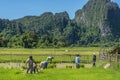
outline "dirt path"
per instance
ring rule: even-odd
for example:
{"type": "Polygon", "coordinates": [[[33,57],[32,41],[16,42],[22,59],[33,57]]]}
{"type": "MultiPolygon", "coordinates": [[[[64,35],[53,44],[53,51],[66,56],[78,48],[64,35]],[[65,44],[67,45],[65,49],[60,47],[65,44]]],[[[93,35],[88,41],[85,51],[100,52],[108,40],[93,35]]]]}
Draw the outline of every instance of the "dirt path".
{"type": "Polygon", "coordinates": [[[25,65],[24,64],[24,63],[0,63],[0,67],[7,68],[20,68],[25,65]]]}
{"type": "MultiPolygon", "coordinates": [[[[7,68],[22,68],[20,67],[25,66],[25,63],[0,63],[0,67],[7,68]]],[[[70,66],[72,68],[76,68],[74,63],[58,63],[57,65],[56,63],[56,68],[66,68],[66,66],[70,66]]],[[[91,68],[93,66],[90,64],[84,64],[84,67],[87,68],[91,68]]],[[[38,63],[38,65],[39,65],[39,64],[38,63]]]]}
{"type": "MultiPolygon", "coordinates": [[[[60,64],[56,64],[56,67],[59,68],[66,68],[66,66],[71,66],[72,68],[76,68],[75,64],[73,63],[62,63],[60,64]]],[[[84,64],[84,67],[87,68],[91,68],[93,66],[90,64],[84,64]]]]}

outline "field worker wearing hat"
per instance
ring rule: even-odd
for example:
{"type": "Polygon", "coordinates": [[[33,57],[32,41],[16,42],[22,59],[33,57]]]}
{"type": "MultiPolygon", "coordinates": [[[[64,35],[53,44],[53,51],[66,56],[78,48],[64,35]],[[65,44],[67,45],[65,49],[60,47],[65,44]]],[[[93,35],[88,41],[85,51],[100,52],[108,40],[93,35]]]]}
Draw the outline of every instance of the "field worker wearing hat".
{"type": "Polygon", "coordinates": [[[80,56],[81,55],[77,54],[75,60],[76,68],[80,68],[80,56]]]}
{"type": "Polygon", "coordinates": [[[47,61],[44,61],[40,62],[40,69],[47,69],[48,63],[47,61]]]}
{"type": "Polygon", "coordinates": [[[47,62],[48,60],[51,64],[53,59],[55,59],[51,56],[48,56],[47,58],[47,62]]]}

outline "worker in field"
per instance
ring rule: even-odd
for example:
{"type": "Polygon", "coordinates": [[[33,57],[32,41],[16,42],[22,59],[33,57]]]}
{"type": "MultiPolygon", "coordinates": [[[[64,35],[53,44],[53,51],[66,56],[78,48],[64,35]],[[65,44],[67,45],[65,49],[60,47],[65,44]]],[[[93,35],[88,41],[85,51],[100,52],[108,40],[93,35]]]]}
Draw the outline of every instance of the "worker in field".
{"type": "Polygon", "coordinates": [[[47,61],[44,61],[40,62],[40,69],[47,69],[48,63],[47,61]]]}
{"type": "Polygon", "coordinates": [[[28,56],[30,57],[26,60],[25,64],[26,63],[27,70],[26,73],[31,73],[31,75],[34,69],[33,65],[34,63],[33,57],[32,56],[28,56]]]}
{"type": "Polygon", "coordinates": [[[52,60],[55,59],[51,56],[48,56],[47,59],[48,62],[52,63],[52,60]]]}
{"type": "Polygon", "coordinates": [[[80,56],[81,55],[77,54],[75,60],[76,68],[80,68],[80,56]]]}
{"type": "Polygon", "coordinates": [[[93,67],[97,66],[96,65],[96,55],[97,54],[93,53],[93,57],[92,61],[93,63],[93,67]]]}
{"type": "Polygon", "coordinates": [[[33,69],[34,73],[38,72],[37,65],[37,63],[35,61],[33,64],[33,69]]]}

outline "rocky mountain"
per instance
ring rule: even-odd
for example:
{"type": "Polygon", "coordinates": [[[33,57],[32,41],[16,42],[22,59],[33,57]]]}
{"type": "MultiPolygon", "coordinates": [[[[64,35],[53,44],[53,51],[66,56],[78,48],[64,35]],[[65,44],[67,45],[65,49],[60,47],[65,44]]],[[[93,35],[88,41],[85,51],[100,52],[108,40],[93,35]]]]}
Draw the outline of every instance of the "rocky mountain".
{"type": "Polygon", "coordinates": [[[113,38],[119,38],[120,36],[120,32],[117,30],[120,30],[120,9],[118,5],[116,5],[118,4],[110,1],[112,0],[89,0],[85,6],[84,4],[84,7],[76,12],[75,15],[75,20],[77,23],[77,24],[81,26],[82,23],[86,29],[90,28],[94,28],[93,31],[93,33],[96,29],[98,31],[97,35],[101,37],[102,39],[102,37],[106,37],[108,40],[111,36],[111,38],[115,37],[113,38]]]}
{"type": "Polygon", "coordinates": [[[54,14],[50,12],[46,12],[39,16],[25,16],[25,17],[14,20],[0,19],[0,47],[23,47],[27,48],[42,47],[51,47],[56,46],[60,47],[73,46],[100,46],[102,42],[103,44],[107,43],[109,44],[112,42],[114,43],[119,41],[120,39],[120,31],[119,33],[120,27],[120,9],[118,5],[110,0],[89,0],[86,5],[84,5],[82,9],[77,10],[75,14],[75,17],[72,21],[69,17],[68,13],[66,12],[56,13],[54,14]]]}

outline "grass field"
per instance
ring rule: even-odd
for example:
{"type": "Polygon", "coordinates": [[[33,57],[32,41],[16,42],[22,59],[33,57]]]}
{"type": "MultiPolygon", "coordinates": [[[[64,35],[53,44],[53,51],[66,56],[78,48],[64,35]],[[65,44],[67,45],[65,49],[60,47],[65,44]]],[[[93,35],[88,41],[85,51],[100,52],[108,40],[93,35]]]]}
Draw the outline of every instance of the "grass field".
{"type": "MultiPolygon", "coordinates": [[[[48,69],[41,71],[36,74],[26,74],[25,71],[24,71],[19,68],[11,68],[3,69],[5,68],[0,68],[0,80],[120,80],[120,70],[117,70],[119,69],[115,67],[119,67],[115,65],[117,64],[112,64],[116,66],[114,66],[108,69],[106,69],[100,68],[107,62],[102,61],[96,62],[97,66],[96,68],[90,68],[70,69],[65,68],[59,69],[58,68],[48,69]]],[[[89,47],[83,48],[85,47],[81,47],[77,48],[59,48],[51,49],[53,48],[47,49],[18,49],[0,48],[0,54],[10,54],[12,55],[6,56],[1,56],[0,58],[0,62],[5,62],[13,60],[20,62],[24,62],[28,57],[29,56],[17,56],[11,54],[49,54],[49,55],[54,54],[76,54],[76,53],[88,55],[88,54],[91,55],[94,53],[98,54],[100,49],[100,48],[96,47],[98,48],[93,47],[89,47]]],[[[69,60],[74,60],[75,58],[75,56],[71,57],[67,56],[69,57],[64,56],[60,57],[61,56],[55,56],[54,60],[52,61],[69,60]]],[[[33,56],[36,61],[38,61],[45,60],[47,56],[33,56]]],[[[92,58],[91,56],[86,58],[88,60],[92,60],[92,58]]],[[[84,59],[84,57],[81,57],[81,59],[84,59]]]]}
{"type": "Polygon", "coordinates": [[[74,47],[72,48],[49,48],[45,49],[47,48],[43,49],[45,48],[36,49],[32,49],[18,48],[0,48],[0,54],[77,54],[75,53],[84,54],[90,54],[94,53],[98,54],[100,49],[100,47],[74,47]]]}
{"type": "MultiPolygon", "coordinates": [[[[100,47],[75,47],[71,48],[49,48],[45,49],[47,48],[43,49],[44,48],[40,49],[32,49],[16,48],[0,48],[0,54],[11,54],[9,55],[3,55],[5,56],[0,55],[1,56],[0,58],[0,62],[10,62],[8,61],[15,62],[23,62],[27,59],[29,55],[40,54],[48,54],[49,57],[49,55],[53,55],[56,54],[56,55],[61,54],[77,54],[86,55],[90,55],[94,53],[98,54],[100,49],[100,47]],[[21,54],[21,56],[17,56],[12,54],[21,54]],[[26,56],[25,54],[30,54],[26,56]]],[[[55,62],[66,61],[64,60],[71,61],[72,59],[72,62],[75,58],[75,56],[69,57],[71,56],[61,56],[63,57],[59,56],[55,56],[54,60],[55,62]]],[[[39,62],[45,60],[46,60],[46,58],[47,56],[37,56],[33,56],[36,61],[39,62]]],[[[87,59],[91,60],[91,57],[87,57],[87,59]]],[[[83,58],[85,57],[81,57],[81,59],[83,58]]]]}
{"type": "Polygon", "coordinates": [[[94,68],[88,69],[88,68],[72,69],[50,69],[44,70],[36,74],[27,74],[23,71],[22,71],[19,69],[6,69],[0,68],[0,80],[120,80],[120,72],[115,71],[111,70],[107,70],[100,68],[94,68]]]}

